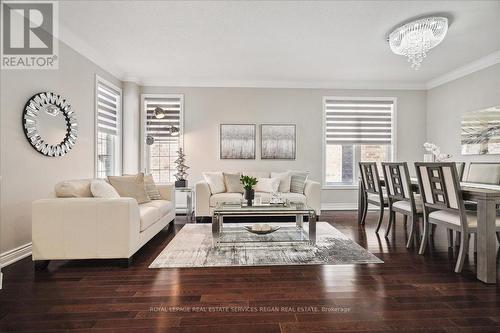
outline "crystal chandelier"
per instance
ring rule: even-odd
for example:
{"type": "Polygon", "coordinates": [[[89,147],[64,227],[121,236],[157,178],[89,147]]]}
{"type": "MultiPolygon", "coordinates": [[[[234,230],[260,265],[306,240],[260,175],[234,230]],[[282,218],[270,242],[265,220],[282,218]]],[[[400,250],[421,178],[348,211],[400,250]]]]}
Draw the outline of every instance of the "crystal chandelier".
{"type": "Polygon", "coordinates": [[[423,60],[427,55],[428,51],[442,42],[448,30],[448,19],[444,17],[426,17],[403,25],[390,33],[388,39],[391,50],[396,54],[408,57],[408,62],[411,62],[411,68],[418,70],[423,60]]]}

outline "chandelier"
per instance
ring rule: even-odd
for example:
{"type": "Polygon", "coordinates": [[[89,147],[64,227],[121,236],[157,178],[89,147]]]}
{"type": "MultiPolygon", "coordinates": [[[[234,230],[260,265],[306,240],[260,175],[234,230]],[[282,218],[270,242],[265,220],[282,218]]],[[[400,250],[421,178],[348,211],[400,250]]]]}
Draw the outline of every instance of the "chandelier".
{"type": "Polygon", "coordinates": [[[388,40],[391,50],[396,54],[406,56],[411,64],[411,68],[418,70],[423,60],[427,55],[430,50],[442,42],[448,30],[448,19],[444,17],[428,17],[416,20],[397,28],[389,34],[388,40]]]}

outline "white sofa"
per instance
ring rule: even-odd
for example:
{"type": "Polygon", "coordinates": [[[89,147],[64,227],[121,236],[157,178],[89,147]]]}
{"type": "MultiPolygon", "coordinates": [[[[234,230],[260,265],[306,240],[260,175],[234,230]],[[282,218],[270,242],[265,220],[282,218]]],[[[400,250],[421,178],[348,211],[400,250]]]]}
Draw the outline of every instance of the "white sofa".
{"type": "MultiPolygon", "coordinates": [[[[108,199],[104,198],[95,198],[91,196],[63,198],[58,197],[34,201],[32,205],[32,258],[38,268],[45,268],[49,260],[66,259],[122,259],[126,266],[130,263],[130,259],[143,245],[175,219],[175,201],[173,185],[158,185],[159,190],[162,200],[155,200],[139,205],[135,199],[125,197],[108,199]]],[[[90,186],[90,180],[78,180],[79,184],[87,182],[90,186]]]]}
{"type": "MultiPolygon", "coordinates": [[[[224,202],[229,203],[239,203],[243,197],[243,193],[236,193],[226,192],[214,194],[211,193],[210,188],[207,182],[203,180],[196,183],[195,188],[195,214],[197,219],[211,216],[215,207],[220,203],[224,202]]],[[[292,202],[302,202],[313,208],[318,216],[321,214],[321,189],[319,183],[308,179],[305,184],[304,193],[281,193],[282,197],[291,201],[292,202]]],[[[270,172],[243,172],[244,174],[258,178],[270,178],[270,172]]],[[[261,192],[256,192],[255,195],[260,195],[264,201],[270,197],[271,193],[261,192]]]]}

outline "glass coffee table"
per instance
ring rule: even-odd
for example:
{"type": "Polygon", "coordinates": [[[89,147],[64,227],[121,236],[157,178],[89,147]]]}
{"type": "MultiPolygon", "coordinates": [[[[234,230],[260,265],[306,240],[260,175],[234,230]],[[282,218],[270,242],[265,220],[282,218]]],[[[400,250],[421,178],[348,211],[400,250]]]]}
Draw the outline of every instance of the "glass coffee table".
{"type": "Polygon", "coordinates": [[[224,244],[255,243],[267,242],[286,243],[306,242],[312,245],[316,244],[316,225],[317,217],[315,211],[304,204],[300,203],[289,203],[286,205],[274,205],[266,204],[250,206],[242,206],[241,204],[227,203],[219,203],[213,212],[212,221],[212,227],[213,245],[216,247],[224,244]],[[269,234],[255,234],[247,230],[245,227],[251,227],[254,223],[267,224],[273,227],[279,227],[279,229],[269,234]],[[223,224],[225,217],[263,217],[257,222],[223,224]],[[295,223],[279,222],[268,222],[265,217],[276,217],[287,216],[295,217],[295,223]],[[308,216],[308,223],[304,224],[304,216],[308,216]],[[306,231],[305,225],[308,226],[306,231]]]}

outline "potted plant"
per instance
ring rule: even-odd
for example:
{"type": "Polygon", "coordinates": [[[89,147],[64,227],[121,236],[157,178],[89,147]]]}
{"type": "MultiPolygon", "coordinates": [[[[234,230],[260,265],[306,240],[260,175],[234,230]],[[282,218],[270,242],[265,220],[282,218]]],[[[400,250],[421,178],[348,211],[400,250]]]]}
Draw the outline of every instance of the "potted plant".
{"type": "Polygon", "coordinates": [[[244,197],[247,201],[248,206],[252,206],[252,201],[254,198],[255,192],[253,188],[257,184],[258,180],[254,177],[247,176],[243,175],[240,176],[240,181],[243,186],[245,191],[244,193],[244,197]]]}

